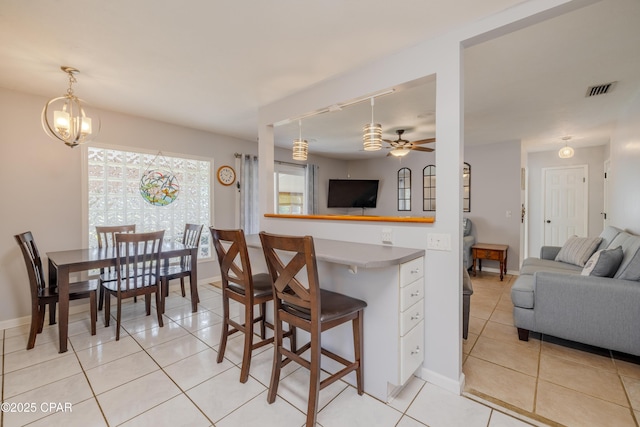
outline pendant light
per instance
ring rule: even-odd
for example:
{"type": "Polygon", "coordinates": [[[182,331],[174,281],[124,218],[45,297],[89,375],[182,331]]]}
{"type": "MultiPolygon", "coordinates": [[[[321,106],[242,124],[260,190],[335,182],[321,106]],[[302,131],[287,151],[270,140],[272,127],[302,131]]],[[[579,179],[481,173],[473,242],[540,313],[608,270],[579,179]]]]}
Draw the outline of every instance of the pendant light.
{"type": "Polygon", "coordinates": [[[558,154],[560,158],[565,159],[570,158],[574,156],[574,150],[572,147],[568,146],[568,142],[571,138],[570,136],[566,136],[561,139],[565,141],[565,146],[559,150],[558,154]]]}
{"type": "Polygon", "coordinates": [[[49,100],[42,111],[41,119],[43,128],[45,132],[50,137],[61,141],[71,148],[89,141],[96,137],[100,130],[100,120],[97,113],[88,111],[88,105],[74,94],[72,85],[77,82],[75,75],[80,71],[72,67],[62,66],[62,71],[68,74],[69,82],[69,86],[65,95],[49,100]]]}
{"type": "Polygon", "coordinates": [[[293,141],[293,149],[292,156],[294,160],[298,160],[305,161],[307,160],[308,152],[308,141],[302,139],[302,131],[301,120],[299,120],[299,138],[293,141]]]}
{"type": "Polygon", "coordinates": [[[363,127],[363,147],[365,151],[376,151],[382,149],[382,129],[380,124],[374,122],[374,117],[373,112],[374,108],[374,96],[371,99],[371,122],[367,124],[363,127]]]}

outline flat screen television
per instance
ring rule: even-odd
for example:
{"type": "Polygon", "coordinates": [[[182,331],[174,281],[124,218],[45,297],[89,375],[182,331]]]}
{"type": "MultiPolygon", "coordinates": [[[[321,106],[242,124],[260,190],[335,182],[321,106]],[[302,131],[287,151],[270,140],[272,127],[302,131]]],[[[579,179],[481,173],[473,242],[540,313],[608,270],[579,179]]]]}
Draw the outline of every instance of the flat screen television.
{"type": "Polygon", "coordinates": [[[376,206],[379,180],[345,179],[329,179],[327,208],[375,208],[376,206]]]}

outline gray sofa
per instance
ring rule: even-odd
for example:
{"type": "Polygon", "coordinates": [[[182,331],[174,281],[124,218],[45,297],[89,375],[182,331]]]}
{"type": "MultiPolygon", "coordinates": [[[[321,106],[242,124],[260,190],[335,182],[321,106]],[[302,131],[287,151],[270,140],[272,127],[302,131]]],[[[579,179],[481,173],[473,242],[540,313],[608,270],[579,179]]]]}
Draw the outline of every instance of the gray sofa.
{"type": "Polygon", "coordinates": [[[511,290],[511,295],[514,306],[514,323],[517,328],[520,340],[528,340],[529,331],[536,332],[586,344],[640,356],[640,237],[613,227],[606,227],[600,235],[602,239],[595,251],[606,249],[622,248],[621,261],[612,277],[582,276],[583,267],[555,260],[561,247],[543,247],[539,258],[527,258],[523,263],[520,273],[511,290]]]}
{"type": "Polygon", "coordinates": [[[472,226],[472,221],[467,218],[463,218],[463,262],[464,268],[468,270],[472,267],[473,263],[472,254],[472,247],[475,243],[475,237],[471,234],[472,226]]]}

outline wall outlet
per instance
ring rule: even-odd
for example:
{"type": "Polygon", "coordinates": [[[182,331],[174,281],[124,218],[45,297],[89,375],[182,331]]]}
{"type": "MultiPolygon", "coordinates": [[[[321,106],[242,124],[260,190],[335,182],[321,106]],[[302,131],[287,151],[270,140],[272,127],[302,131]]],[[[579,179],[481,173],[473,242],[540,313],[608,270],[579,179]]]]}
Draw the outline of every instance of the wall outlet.
{"type": "Polygon", "coordinates": [[[382,243],[387,244],[393,244],[393,233],[391,228],[383,228],[381,232],[381,237],[382,243]]]}
{"type": "Polygon", "coordinates": [[[451,251],[451,238],[450,234],[439,234],[431,233],[427,235],[427,249],[446,251],[451,251]]]}

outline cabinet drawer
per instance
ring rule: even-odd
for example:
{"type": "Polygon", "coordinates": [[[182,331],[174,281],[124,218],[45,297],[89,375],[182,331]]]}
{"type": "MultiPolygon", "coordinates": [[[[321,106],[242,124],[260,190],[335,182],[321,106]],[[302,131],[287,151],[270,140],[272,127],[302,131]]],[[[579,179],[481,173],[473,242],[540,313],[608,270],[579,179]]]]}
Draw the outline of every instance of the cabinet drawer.
{"type": "Polygon", "coordinates": [[[400,286],[403,287],[413,282],[418,279],[423,277],[424,269],[424,257],[421,257],[405,263],[400,265],[400,286]]]}
{"type": "Polygon", "coordinates": [[[484,259],[489,260],[493,260],[500,261],[502,257],[502,253],[500,251],[490,250],[486,250],[482,249],[476,251],[476,258],[484,259]]]}
{"type": "Polygon", "coordinates": [[[423,320],[424,316],[424,304],[422,299],[405,311],[401,313],[400,318],[400,335],[403,336],[423,320]]]}
{"type": "Polygon", "coordinates": [[[422,363],[424,358],[424,322],[421,322],[405,336],[400,339],[400,384],[398,385],[404,385],[407,381],[422,363]]]}
{"type": "Polygon", "coordinates": [[[400,300],[400,312],[405,311],[409,307],[424,297],[424,280],[425,279],[421,278],[401,289],[400,300]]]}

